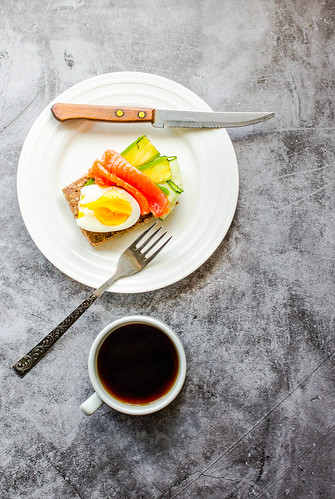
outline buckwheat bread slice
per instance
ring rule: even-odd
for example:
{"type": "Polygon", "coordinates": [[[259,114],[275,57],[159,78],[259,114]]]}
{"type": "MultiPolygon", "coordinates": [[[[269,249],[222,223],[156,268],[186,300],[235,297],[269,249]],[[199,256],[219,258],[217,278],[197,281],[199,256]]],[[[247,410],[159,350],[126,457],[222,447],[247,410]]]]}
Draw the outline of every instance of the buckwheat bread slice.
{"type": "MultiPolygon", "coordinates": [[[[124,234],[156,218],[150,213],[150,214],[140,216],[139,220],[131,227],[127,229],[118,231],[110,232],[96,232],[88,231],[84,229],[80,229],[82,233],[86,236],[91,246],[98,246],[116,237],[121,234],[124,234]]],[[[86,175],[85,175],[80,178],[69,185],[62,190],[62,191],[69,206],[75,219],[78,217],[78,203],[80,199],[80,192],[82,188],[90,178],[86,175]]]]}

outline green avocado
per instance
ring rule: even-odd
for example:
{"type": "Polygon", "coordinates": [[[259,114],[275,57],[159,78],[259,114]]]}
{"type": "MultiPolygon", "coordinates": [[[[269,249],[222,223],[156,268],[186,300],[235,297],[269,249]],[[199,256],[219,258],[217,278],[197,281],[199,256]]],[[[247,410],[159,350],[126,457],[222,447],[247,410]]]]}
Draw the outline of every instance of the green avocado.
{"type": "Polygon", "coordinates": [[[150,162],[159,156],[160,154],[147,137],[144,134],[137,139],[124,150],[121,154],[130,164],[136,167],[139,167],[144,164],[150,162]]]}
{"type": "Polygon", "coordinates": [[[169,157],[165,156],[160,156],[160,154],[147,137],[144,135],[137,139],[124,150],[121,154],[129,163],[137,168],[149,177],[161,189],[168,199],[169,203],[169,213],[161,219],[165,218],[173,209],[180,195],[183,191],[182,177],[178,161],[176,156],[169,157]]]}
{"type": "Polygon", "coordinates": [[[168,158],[165,156],[159,156],[159,157],[145,164],[138,167],[138,169],[148,176],[153,182],[158,184],[166,181],[171,179],[172,175],[170,167],[168,158]]]}

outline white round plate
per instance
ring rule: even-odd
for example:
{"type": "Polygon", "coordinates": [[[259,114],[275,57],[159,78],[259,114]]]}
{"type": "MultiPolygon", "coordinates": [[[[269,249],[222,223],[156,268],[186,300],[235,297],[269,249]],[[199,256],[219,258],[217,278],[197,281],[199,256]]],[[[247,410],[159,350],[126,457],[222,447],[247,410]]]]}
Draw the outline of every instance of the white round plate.
{"type": "Polygon", "coordinates": [[[97,248],[92,248],[77,226],[62,193],[62,188],[86,173],[94,160],[102,155],[107,147],[121,152],[140,135],[146,134],[162,155],[177,155],[183,176],[184,192],[180,197],[179,203],[163,224],[172,238],[168,245],[144,271],[115,283],[109,291],[125,293],[146,292],[173,284],[199,268],[213,253],[226,235],[235,211],[238,195],[238,168],[233,146],[225,129],[156,129],[149,124],[119,124],[82,121],[60,123],[52,115],[50,108],[55,102],[65,102],[204,111],[212,110],[205,102],[191,91],[173,81],[151,74],[132,72],[116,72],[91,78],[72,87],[57,97],[38,117],[26,138],[19,161],[17,183],[19,205],[25,225],[36,245],[49,261],[68,276],[84,284],[96,288],[114,272],[119,255],[144,229],[139,228],[115,239],[97,248]]]}

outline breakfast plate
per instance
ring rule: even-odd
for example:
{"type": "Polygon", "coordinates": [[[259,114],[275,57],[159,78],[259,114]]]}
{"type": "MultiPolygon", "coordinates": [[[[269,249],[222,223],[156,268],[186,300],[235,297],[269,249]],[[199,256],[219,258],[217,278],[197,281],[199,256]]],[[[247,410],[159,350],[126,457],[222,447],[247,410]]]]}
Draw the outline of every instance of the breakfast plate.
{"type": "Polygon", "coordinates": [[[162,253],[142,272],[115,283],[109,291],[121,293],[134,293],[151,291],[170,285],[184,278],[201,266],[215,251],[227,233],[235,212],[238,196],[238,167],[233,145],[225,129],[157,129],[148,124],[119,124],[91,122],[82,120],[60,123],[52,115],[50,108],[55,102],[63,102],[203,111],[211,111],[210,107],[192,91],[173,81],[156,75],[134,72],[117,72],[97,76],[84,81],[66,90],[44,109],[33,125],[25,141],[19,160],[17,179],[18,200],[23,219],[29,233],[38,248],[51,263],[68,276],[86,285],[96,288],[112,274],[120,254],[143,229],[137,229],[114,239],[101,247],[91,247],[77,226],[62,193],[62,189],[87,172],[93,161],[109,148],[121,152],[138,137],[145,134],[163,155],[177,156],[183,177],[184,190],[175,209],[161,224],[173,237],[162,253]]]}

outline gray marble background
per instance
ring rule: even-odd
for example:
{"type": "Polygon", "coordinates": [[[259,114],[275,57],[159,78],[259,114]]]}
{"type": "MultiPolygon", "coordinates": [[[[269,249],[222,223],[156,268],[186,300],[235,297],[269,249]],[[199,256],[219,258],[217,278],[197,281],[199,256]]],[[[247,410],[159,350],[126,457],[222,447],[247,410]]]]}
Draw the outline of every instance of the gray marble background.
{"type": "Polygon", "coordinates": [[[330,0],[176,0],[124,1],[110,0],[6,0],[1,2],[0,60],[1,236],[1,455],[0,498],[58,499],[147,498],[335,498],[334,367],[334,109],[334,2],[330,0]],[[20,380],[10,366],[86,297],[90,290],[55,269],[36,248],[23,224],[16,197],[16,172],[20,151],[30,127],[44,107],[62,91],[88,77],[115,71],[145,71],[171,78],[196,92],[215,110],[274,110],[277,118],[260,126],[229,131],[237,155],[240,173],[240,198],[229,234],[212,257],[199,270],[175,285],[150,293],[131,295],[106,294],[75,324],[37,368],[20,380]],[[89,419],[79,411],[80,402],[91,393],[86,365],[89,348],[96,334],[112,319],[135,313],[152,315],[169,323],[179,334],[185,346],[188,362],[187,382],[180,396],[169,408],[149,417],[131,418],[104,407],[89,419]]]}

